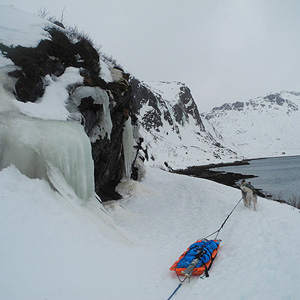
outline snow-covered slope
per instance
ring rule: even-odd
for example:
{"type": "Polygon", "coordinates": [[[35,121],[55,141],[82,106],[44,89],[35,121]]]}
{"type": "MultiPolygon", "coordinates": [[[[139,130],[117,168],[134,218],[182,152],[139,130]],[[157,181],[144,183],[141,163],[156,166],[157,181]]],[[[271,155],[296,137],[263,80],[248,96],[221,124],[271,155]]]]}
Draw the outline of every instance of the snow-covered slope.
{"type": "Polygon", "coordinates": [[[226,139],[230,140],[239,150],[239,154],[249,158],[286,155],[300,155],[300,140],[298,132],[300,125],[300,93],[294,92],[280,92],[266,95],[246,102],[238,102],[231,104],[224,104],[223,106],[215,108],[211,111],[202,115],[220,132],[220,134],[226,139]]]}
{"type": "MultiPolygon", "coordinates": [[[[0,299],[21,300],[25,299],[36,300],[44,299],[67,300],[94,300],[105,299],[114,300],[167,299],[179,284],[176,275],[168,269],[182,252],[197,239],[207,235],[218,229],[240,198],[240,191],[205,180],[165,172],[158,169],[148,168],[144,182],[127,182],[119,186],[119,191],[126,196],[122,201],[108,202],[105,206],[111,217],[104,214],[97,206],[97,202],[88,202],[84,204],[66,200],[52,190],[44,180],[30,179],[21,174],[16,168],[10,167],[0,171],[0,237],[1,241],[0,254],[0,299]]],[[[299,210],[286,205],[259,198],[256,212],[248,209],[240,203],[226,223],[218,237],[222,239],[220,251],[210,271],[210,277],[203,280],[195,277],[185,283],[173,298],[191,300],[205,299],[234,300],[260,300],[264,299],[281,300],[297,300],[300,294],[299,279],[299,253],[300,241],[297,237],[300,225],[299,210]]]]}
{"type": "Polygon", "coordinates": [[[173,168],[219,162],[222,160],[236,160],[238,157],[235,152],[235,148],[233,144],[223,139],[221,135],[207,121],[203,122],[201,118],[196,104],[189,89],[185,84],[178,82],[141,82],[135,79],[131,79],[131,86],[133,91],[135,108],[134,111],[137,115],[141,126],[141,133],[145,140],[145,144],[148,148],[151,165],[162,166],[166,163],[173,168]]]}

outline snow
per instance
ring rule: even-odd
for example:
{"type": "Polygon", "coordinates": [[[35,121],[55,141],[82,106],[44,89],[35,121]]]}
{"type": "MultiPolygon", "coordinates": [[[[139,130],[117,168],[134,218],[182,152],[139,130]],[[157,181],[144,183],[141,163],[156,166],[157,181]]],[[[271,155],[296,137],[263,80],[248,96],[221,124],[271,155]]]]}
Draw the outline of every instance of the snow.
{"type": "Polygon", "coordinates": [[[101,67],[100,73],[100,77],[106,81],[107,82],[112,82],[113,80],[113,79],[112,75],[110,71],[110,67],[108,65],[105,61],[101,59],[100,61],[101,67]]]}
{"type": "Polygon", "coordinates": [[[51,120],[68,120],[70,114],[66,107],[67,102],[69,95],[67,88],[70,85],[83,82],[83,78],[79,73],[79,69],[70,67],[65,70],[64,74],[59,77],[47,75],[44,80],[45,81],[44,85],[46,85],[45,92],[41,99],[34,103],[28,102],[24,103],[19,101],[15,101],[16,106],[18,106],[21,112],[31,117],[46,119],[51,120]]]}
{"type": "Polygon", "coordinates": [[[16,46],[20,45],[26,47],[32,47],[37,46],[41,39],[45,39],[46,37],[45,31],[42,29],[46,26],[48,26],[52,23],[35,15],[27,13],[25,13],[21,10],[3,5],[0,4],[0,18],[1,22],[0,27],[0,42],[6,45],[11,46],[11,45],[16,46]]]}
{"type": "MultiPolygon", "coordinates": [[[[48,91],[38,104],[33,105],[27,110],[13,98],[13,80],[5,75],[14,68],[9,60],[1,59],[2,66],[0,74],[0,191],[0,299],[19,300],[27,299],[34,300],[48,299],[63,300],[94,300],[105,299],[114,300],[167,299],[178,285],[177,276],[168,269],[185,249],[199,238],[206,236],[218,229],[241,197],[239,190],[202,179],[168,173],[157,168],[146,167],[143,182],[128,180],[119,184],[118,191],[124,198],[119,201],[112,201],[101,204],[94,195],[93,182],[93,170],[90,143],[81,126],[68,120],[64,108],[66,82],[73,83],[81,79],[76,69],[68,69],[60,78],[48,77],[48,91]],[[62,111],[56,111],[49,103],[48,110],[41,107],[52,99],[62,111]]],[[[300,263],[298,257],[300,243],[299,236],[300,217],[299,210],[287,205],[258,198],[257,212],[250,210],[240,203],[226,223],[218,236],[222,241],[219,253],[211,269],[209,278],[193,277],[190,282],[186,281],[173,299],[265,300],[295,300],[300,298],[299,273],[300,263]]],[[[0,5],[0,36],[7,31],[17,35],[16,41],[28,46],[36,44],[41,34],[35,25],[44,23],[31,15],[23,16],[19,11],[0,5]],[[23,31],[28,27],[33,28],[31,37],[23,31]],[[20,23],[14,21],[18,16],[20,23]]]]}
{"type": "Polygon", "coordinates": [[[230,109],[216,108],[205,114],[203,114],[222,136],[224,139],[229,140],[236,146],[239,155],[248,158],[271,157],[285,155],[291,156],[300,154],[300,139],[295,135],[300,125],[300,100],[299,93],[287,92],[281,92],[275,95],[279,98],[286,101],[280,104],[268,100],[268,95],[244,102],[244,108],[234,109],[228,105],[230,109]]]}
{"type": "MultiPolygon", "coordinates": [[[[128,181],[120,184],[119,190],[126,197],[120,201],[111,201],[104,205],[109,215],[103,212],[94,200],[83,204],[67,200],[52,190],[46,181],[39,179],[31,179],[21,174],[15,167],[11,166],[0,172],[1,205],[0,234],[2,244],[0,251],[1,278],[0,283],[0,299],[62,299],[109,299],[114,300],[167,299],[179,283],[174,273],[168,269],[185,249],[197,239],[205,236],[217,230],[240,198],[240,191],[205,180],[169,173],[153,168],[148,168],[144,182],[128,181]]],[[[240,203],[230,217],[218,236],[222,241],[219,253],[210,271],[210,278],[193,277],[190,282],[187,281],[172,299],[275,299],[298,299],[300,294],[298,252],[300,243],[298,237],[300,221],[299,210],[286,205],[258,198],[258,211],[249,210],[240,203]]]]}
{"type": "Polygon", "coordinates": [[[144,85],[148,86],[148,88],[159,95],[160,95],[168,102],[172,105],[178,104],[177,103],[179,99],[179,88],[183,86],[184,86],[184,84],[180,82],[173,81],[169,82],[163,82],[165,81],[159,82],[152,81],[148,82],[143,82],[144,85]]]}

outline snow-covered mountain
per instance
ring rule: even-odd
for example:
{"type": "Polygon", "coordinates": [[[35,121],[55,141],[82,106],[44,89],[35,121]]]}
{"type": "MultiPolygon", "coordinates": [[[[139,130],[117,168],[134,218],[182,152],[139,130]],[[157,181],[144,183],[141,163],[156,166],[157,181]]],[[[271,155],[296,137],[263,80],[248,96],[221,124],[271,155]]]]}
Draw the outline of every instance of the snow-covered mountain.
{"type": "Polygon", "coordinates": [[[133,77],[129,82],[133,92],[133,110],[138,117],[141,128],[141,133],[145,140],[145,145],[148,149],[151,164],[163,167],[166,165],[172,168],[195,165],[206,164],[223,160],[233,160],[238,158],[235,152],[235,146],[228,140],[223,139],[221,135],[206,120],[201,118],[196,104],[188,87],[184,84],[180,82],[141,82],[133,77]]]}
{"type": "Polygon", "coordinates": [[[289,155],[300,155],[300,141],[298,133],[300,125],[300,92],[291,92],[281,91],[283,92],[273,93],[244,102],[237,102],[230,104],[225,104],[220,107],[219,106],[208,112],[201,115],[212,124],[224,138],[229,140],[235,145],[238,150],[238,154],[250,158],[289,155]]]}

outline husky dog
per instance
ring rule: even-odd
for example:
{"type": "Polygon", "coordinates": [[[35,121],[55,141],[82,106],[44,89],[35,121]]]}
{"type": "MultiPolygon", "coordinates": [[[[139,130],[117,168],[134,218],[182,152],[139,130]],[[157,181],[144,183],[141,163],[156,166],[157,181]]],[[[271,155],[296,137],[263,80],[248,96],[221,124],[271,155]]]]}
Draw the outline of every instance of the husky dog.
{"type": "Polygon", "coordinates": [[[250,188],[242,185],[240,188],[242,192],[242,196],[244,204],[246,207],[250,208],[251,204],[252,201],[253,203],[253,207],[254,211],[256,210],[257,198],[257,196],[255,192],[250,188]]]}

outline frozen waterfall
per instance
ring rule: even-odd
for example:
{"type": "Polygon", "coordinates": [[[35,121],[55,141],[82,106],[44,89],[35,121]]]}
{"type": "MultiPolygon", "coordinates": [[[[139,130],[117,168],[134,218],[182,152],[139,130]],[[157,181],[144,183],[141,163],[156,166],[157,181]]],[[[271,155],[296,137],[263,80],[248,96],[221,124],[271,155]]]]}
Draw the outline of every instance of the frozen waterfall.
{"type": "Polygon", "coordinates": [[[125,164],[125,172],[124,176],[126,179],[130,179],[132,169],[132,165],[134,160],[133,144],[134,144],[133,134],[133,130],[131,122],[131,117],[129,117],[125,123],[124,125],[123,138],[124,160],[125,164]]]}
{"type": "MultiPolygon", "coordinates": [[[[47,180],[53,188],[66,197],[79,197],[80,199],[87,200],[94,195],[94,167],[91,152],[91,147],[89,139],[82,128],[79,124],[68,121],[52,120],[39,118],[35,118],[24,114],[24,107],[26,103],[20,103],[24,106],[21,109],[14,97],[13,92],[14,81],[6,75],[9,69],[1,68],[0,79],[0,170],[12,164],[16,166],[22,173],[31,178],[43,178],[47,180]]],[[[28,103],[33,108],[40,109],[41,105],[28,103]]]]}
{"type": "Polygon", "coordinates": [[[1,116],[0,123],[0,169],[4,168],[12,164],[16,166],[21,172],[31,178],[45,178],[59,193],[71,195],[72,189],[79,198],[86,200],[94,195],[94,186],[93,163],[91,155],[91,148],[89,140],[80,125],[70,122],[36,119],[14,114],[9,114],[6,116],[1,116]]]}

